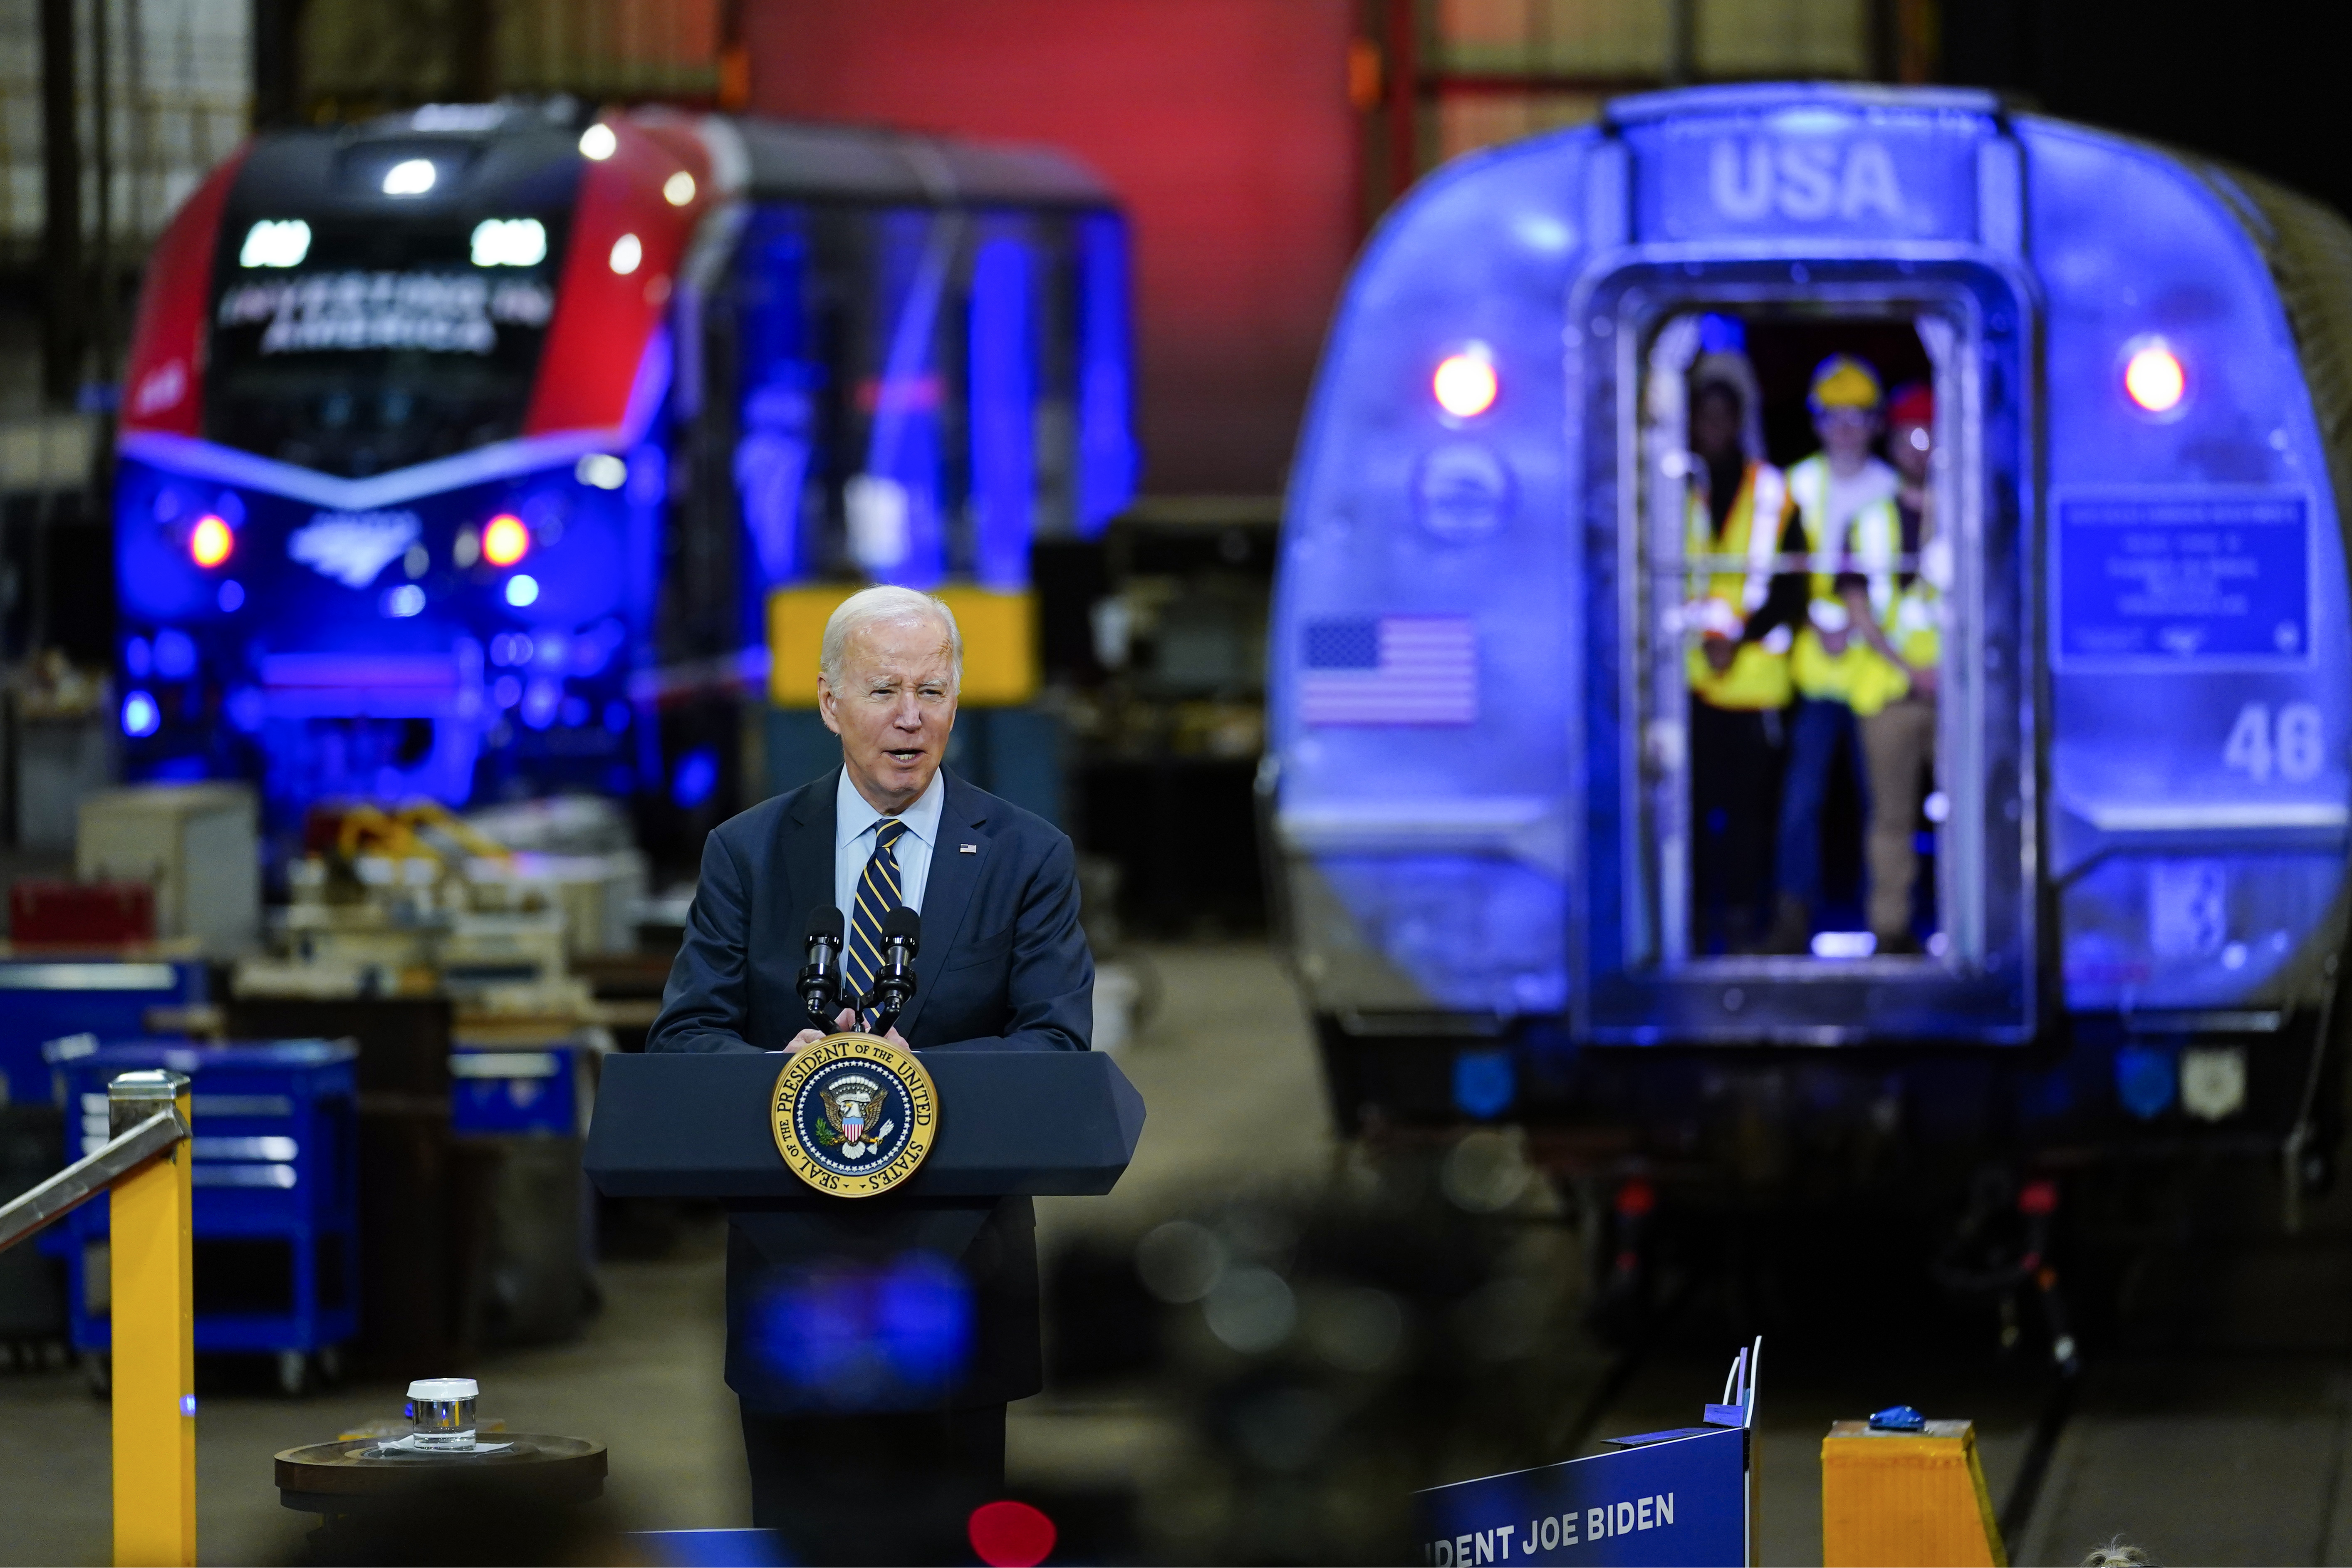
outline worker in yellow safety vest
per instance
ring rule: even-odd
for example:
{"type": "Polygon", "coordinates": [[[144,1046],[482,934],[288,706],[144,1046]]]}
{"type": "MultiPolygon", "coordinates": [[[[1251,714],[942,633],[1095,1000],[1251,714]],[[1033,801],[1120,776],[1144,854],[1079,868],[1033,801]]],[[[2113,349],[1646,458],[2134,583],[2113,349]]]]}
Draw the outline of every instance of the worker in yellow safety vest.
{"type": "Polygon", "coordinates": [[[1811,563],[1806,622],[1795,634],[1789,662],[1797,700],[1791,710],[1777,837],[1776,871],[1779,897],[1765,950],[1783,953],[1809,952],[1822,889],[1822,817],[1835,767],[1851,769],[1858,794],[1864,793],[1853,695],[1874,655],[1836,586],[1837,550],[1859,513],[1891,501],[1898,487],[1896,472],[1871,452],[1880,428],[1883,393],[1878,374],[1860,358],[1838,353],[1821,362],[1811,380],[1809,405],[1822,449],[1790,467],[1787,480],[1811,563]]]}
{"type": "Polygon", "coordinates": [[[1688,375],[1690,461],[1685,467],[1684,614],[1692,815],[1692,942],[1698,953],[1751,950],[1769,917],[1781,713],[1791,695],[1788,652],[1805,604],[1805,578],[1786,570],[1786,558],[1805,553],[1783,473],[1763,458],[1756,380],[1744,356],[1721,352],[1702,356],[1688,375]]]}
{"type": "Polygon", "coordinates": [[[1934,401],[1930,388],[1916,385],[1899,390],[1889,402],[1887,446],[1899,481],[1895,495],[1855,512],[1843,547],[1845,567],[1835,579],[1839,595],[1862,638],[1849,689],[1869,784],[1870,805],[1865,844],[1870,886],[1867,915],[1879,953],[1919,952],[1914,901],[1918,859],[1914,837],[1933,779],[1945,592],[1951,581],[1951,550],[1934,526],[1928,479],[1933,450],[1934,401]]]}

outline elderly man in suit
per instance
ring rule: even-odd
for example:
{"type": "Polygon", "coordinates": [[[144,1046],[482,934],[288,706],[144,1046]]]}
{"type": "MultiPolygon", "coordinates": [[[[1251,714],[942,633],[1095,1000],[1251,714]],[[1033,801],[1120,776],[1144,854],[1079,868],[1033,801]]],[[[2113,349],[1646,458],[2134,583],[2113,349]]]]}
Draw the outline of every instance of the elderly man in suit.
{"type": "MultiPolygon", "coordinates": [[[[817,1040],[794,985],[811,910],[838,907],[850,926],[844,964],[854,985],[870,983],[887,906],[899,901],[921,917],[917,992],[887,1037],[919,1052],[1089,1049],[1093,978],[1069,839],[1044,820],[972,786],[941,767],[957,708],[962,647],[952,613],[932,596],[886,585],[851,595],[827,623],[817,679],[819,710],[843,743],[843,767],[726,822],[709,835],[685,938],[646,1048],[656,1051],[795,1051],[817,1040]]],[[[818,1209],[740,1205],[729,1215],[727,1381],[740,1401],[756,1524],[782,1531],[797,1559],[825,1562],[940,1560],[961,1554],[964,1515],[1003,1490],[1005,1404],[1042,1387],[1034,1212],[1026,1197],[911,1209],[886,1197],[818,1209]]]]}

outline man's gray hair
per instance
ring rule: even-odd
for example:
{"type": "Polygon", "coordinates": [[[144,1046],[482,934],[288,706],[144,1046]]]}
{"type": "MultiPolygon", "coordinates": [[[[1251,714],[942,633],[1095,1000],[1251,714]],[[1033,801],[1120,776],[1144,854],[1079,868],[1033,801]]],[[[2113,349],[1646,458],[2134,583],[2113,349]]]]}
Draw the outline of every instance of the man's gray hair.
{"type": "Polygon", "coordinates": [[[938,597],[901,586],[878,584],[852,595],[835,609],[825,626],[821,647],[820,671],[829,682],[838,685],[849,639],[859,631],[874,626],[934,618],[943,626],[956,681],[960,689],[963,659],[963,647],[959,628],[950,608],[938,597]]]}

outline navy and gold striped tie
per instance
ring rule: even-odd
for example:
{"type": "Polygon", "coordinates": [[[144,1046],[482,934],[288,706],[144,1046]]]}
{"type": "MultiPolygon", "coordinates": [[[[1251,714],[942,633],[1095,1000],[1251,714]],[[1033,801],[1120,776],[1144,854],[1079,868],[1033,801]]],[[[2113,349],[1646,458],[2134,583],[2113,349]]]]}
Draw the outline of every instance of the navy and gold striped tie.
{"type": "Polygon", "coordinates": [[[900,874],[894,847],[907,830],[905,823],[896,818],[882,818],[876,830],[876,847],[856,889],[844,970],[849,985],[848,1004],[859,1007],[883,966],[882,929],[887,915],[902,903],[900,874]]]}

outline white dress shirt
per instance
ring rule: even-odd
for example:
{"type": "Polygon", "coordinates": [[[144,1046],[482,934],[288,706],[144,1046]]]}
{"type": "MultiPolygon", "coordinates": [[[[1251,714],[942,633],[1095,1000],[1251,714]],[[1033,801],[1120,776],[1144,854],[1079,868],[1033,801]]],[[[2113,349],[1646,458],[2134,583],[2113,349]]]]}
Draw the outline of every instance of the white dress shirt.
{"type": "MultiPolygon", "coordinates": [[[[854,915],[856,891],[875,848],[877,825],[886,818],[859,794],[845,767],[838,780],[836,799],[835,902],[846,924],[854,915]]],[[[922,795],[897,818],[907,827],[895,845],[900,890],[905,906],[919,914],[944,805],[944,778],[937,772],[922,795]]]]}

